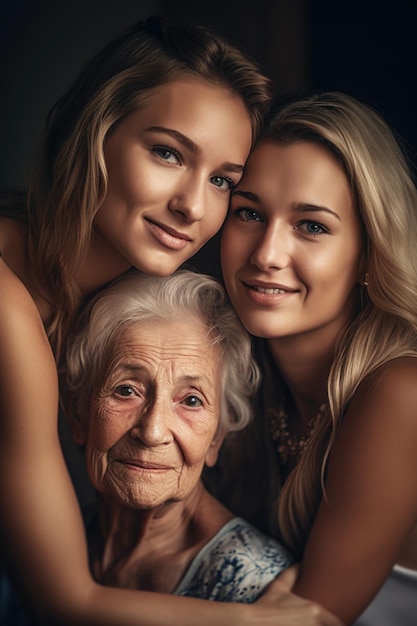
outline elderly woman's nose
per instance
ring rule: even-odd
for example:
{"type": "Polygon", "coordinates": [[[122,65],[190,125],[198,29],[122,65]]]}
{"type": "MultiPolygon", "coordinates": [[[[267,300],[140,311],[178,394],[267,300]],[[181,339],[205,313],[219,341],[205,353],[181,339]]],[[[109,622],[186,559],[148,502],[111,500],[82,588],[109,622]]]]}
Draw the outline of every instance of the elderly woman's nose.
{"type": "Polygon", "coordinates": [[[131,428],[131,436],[135,438],[140,439],[143,444],[147,446],[154,446],[166,444],[172,441],[172,434],[170,428],[172,421],[172,409],[170,409],[169,403],[155,400],[137,417],[135,425],[131,428]]]}

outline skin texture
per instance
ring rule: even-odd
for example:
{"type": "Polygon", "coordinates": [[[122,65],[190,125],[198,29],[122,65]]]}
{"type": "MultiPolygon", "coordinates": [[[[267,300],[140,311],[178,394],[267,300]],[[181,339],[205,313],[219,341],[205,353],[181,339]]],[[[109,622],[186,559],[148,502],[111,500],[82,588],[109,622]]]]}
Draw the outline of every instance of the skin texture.
{"type": "Polygon", "coordinates": [[[225,282],[230,296],[244,323],[253,334],[277,338],[284,337],[299,338],[304,345],[310,341],[327,343],[351,317],[355,304],[356,288],[360,275],[360,223],[356,215],[349,186],[341,167],[325,149],[313,144],[299,143],[287,147],[265,142],[251,157],[243,184],[234,192],[228,221],[223,233],[222,256],[225,282]]]}
{"type": "MultiPolygon", "coordinates": [[[[73,487],[62,454],[57,433],[58,393],[56,365],[44,328],[49,312],[48,305],[33,288],[30,268],[25,263],[25,243],[23,227],[3,218],[0,222],[0,283],[7,298],[0,298],[0,475],[0,492],[2,532],[9,539],[3,547],[10,560],[18,569],[18,578],[33,610],[43,624],[52,623],[86,625],[195,625],[196,614],[200,624],[277,624],[282,615],[282,624],[330,625],[339,623],[315,605],[289,594],[291,575],[276,583],[270,595],[253,606],[225,605],[168,596],[161,598],[156,595],[98,586],[90,576],[83,523],[73,487]]],[[[136,202],[127,199],[133,188],[134,177],[124,185],[122,171],[110,173],[110,192],[125,219],[120,219],[118,211],[112,211],[107,197],[97,221],[97,235],[75,277],[82,292],[87,295],[121,273],[134,262],[140,270],[158,274],[169,273],[205,243],[204,237],[210,238],[221,224],[226,211],[229,193],[219,189],[211,178],[224,175],[224,163],[245,164],[251,142],[250,117],[242,118],[242,110],[232,95],[227,98],[223,89],[210,85],[214,100],[221,103],[216,116],[200,118],[200,128],[193,126],[208,94],[196,80],[195,116],[173,118],[171,106],[158,108],[158,114],[147,121],[147,125],[168,127],[183,134],[197,145],[193,160],[186,150],[185,165],[166,163],[167,152],[150,151],[149,156],[158,164],[161,174],[153,177],[156,209],[151,211],[153,218],[165,224],[186,229],[196,246],[187,244],[180,252],[172,244],[172,239],[149,225],[142,206],[136,223],[136,202]],[[173,176],[185,174],[184,182],[200,181],[193,190],[193,203],[207,202],[205,216],[194,218],[176,202],[171,187],[159,197],[159,178],[172,171],[173,176]],[[201,229],[206,216],[211,220],[214,199],[220,196],[224,215],[207,229],[201,229]],[[224,149],[216,162],[210,156],[220,142],[224,149]],[[139,237],[143,231],[145,255],[141,256],[142,242],[130,236],[131,231],[139,237]],[[171,112],[170,120],[165,119],[165,111],[171,112]]],[[[142,168],[142,158],[138,157],[137,166],[142,168]]],[[[126,118],[126,126],[134,119],[126,118]]]]}
{"type": "Polygon", "coordinates": [[[241,100],[226,89],[187,77],[153,89],[144,107],[130,114],[117,126],[106,143],[105,155],[109,178],[108,194],[95,219],[95,236],[90,254],[108,274],[119,275],[133,265],[147,274],[168,275],[198,251],[220,228],[226,216],[231,188],[239,182],[251,145],[251,126],[247,112],[241,100]]]}
{"type": "MultiPolygon", "coordinates": [[[[255,335],[267,338],[275,361],[291,392],[298,413],[294,427],[301,433],[322,402],[336,340],[340,332],[354,317],[358,286],[365,272],[361,256],[362,228],[356,213],[345,174],[331,153],[318,144],[301,142],[285,146],[268,141],[257,147],[250,158],[245,175],[234,194],[222,241],[222,262],[224,278],[233,303],[246,328],[255,335]]],[[[417,364],[414,358],[401,358],[383,366],[361,383],[349,406],[332,452],[326,480],[326,499],[322,502],[312,530],[294,589],[295,593],[318,602],[340,617],[344,623],[351,623],[372,599],[396,561],[417,569],[416,542],[417,500],[415,487],[417,426],[415,417],[417,364]]]]}
{"type": "Polygon", "coordinates": [[[144,509],[159,507],[168,502],[179,502],[190,494],[198,482],[205,463],[211,466],[215,463],[222,437],[216,437],[219,422],[220,400],[217,391],[220,387],[220,375],[217,352],[207,339],[207,328],[200,320],[190,319],[185,322],[168,323],[162,321],[146,322],[125,332],[118,348],[117,366],[112,369],[106,381],[93,400],[90,412],[83,419],[76,439],[85,446],[86,463],[92,483],[100,493],[114,497],[126,506],[144,509]]]}
{"type": "Polygon", "coordinates": [[[355,314],[359,280],[362,274],[360,221],[356,214],[349,186],[342,168],[332,155],[321,146],[304,142],[283,146],[267,141],[260,145],[250,158],[245,176],[232,198],[230,213],[223,232],[221,253],[224,279],[230,298],[244,325],[253,335],[267,338],[277,364],[285,370],[285,376],[294,373],[295,384],[303,387],[295,398],[300,417],[300,431],[312,416],[312,401],[315,414],[324,400],[316,392],[323,393],[336,337],[355,314]]]}
{"type": "Polygon", "coordinates": [[[92,529],[92,543],[97,545],[97,536],[101,536],[102,543],[95,552],[94,572],[98,580],[119,586],[172,593],[197,552],[233,516],[205,490],[200,478],[204,465],[212,466],[216,462],[224,431],[219,426],[221,375],[218,350],[207,340],[207,328],[200,320],[192,318],[185,321],[164,322],[159,320],[129,327],[117,343],[114,365],[92,399],[90,411],[80,420],[73,419],[73,428],[77,441],[85,447],[86,464],[89,476],[99,495],[99,528],[92,529]]]}

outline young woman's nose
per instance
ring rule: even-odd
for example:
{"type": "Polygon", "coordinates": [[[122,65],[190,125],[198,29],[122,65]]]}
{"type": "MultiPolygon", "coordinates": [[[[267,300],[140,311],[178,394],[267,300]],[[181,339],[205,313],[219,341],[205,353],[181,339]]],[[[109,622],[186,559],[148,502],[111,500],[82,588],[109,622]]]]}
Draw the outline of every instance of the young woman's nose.
{"type": "Polygon", "coordinates": [[[145,411],[141,411],[137,418],[136,422],[131,431],[131,436],[139,440],[148,447],[153,447],[163,445],[171,442],[173,438],[170,428],[171,420],[171,411],[165,402],[157,401],[152,401],[145,411]]]}
{"type": "Polygon", "coordinates": [[[287,266],[290,259],[291,239],[290,235],[284,225],[275,224],[267,227],[260,235],[254,245],[250,260],[252,264],[257,266],[260,270],[265,271],[273,269],[281,269],[287,266]]]}
{"type": "Polygon", "coordinates": [[[206,177],[195,175],[191,175],[181,179],[181,184],[176,190],[169,204],[170,211],[175,214],[181,217],[184,222],[193,222],[202,220],[207,209],[206,203],[207,181],[206,177]]]}

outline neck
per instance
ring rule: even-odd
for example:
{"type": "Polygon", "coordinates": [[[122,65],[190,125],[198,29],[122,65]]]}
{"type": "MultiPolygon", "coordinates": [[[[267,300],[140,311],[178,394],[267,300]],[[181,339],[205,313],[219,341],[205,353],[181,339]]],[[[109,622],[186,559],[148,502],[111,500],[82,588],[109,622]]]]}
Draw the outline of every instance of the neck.
{"type": "Polygon", "coordinates": [[[299,418],[301,427],[306,426],[310,419],[315,415],[327,397],[327,382],[334,355],[335,339],[327,342],[313,342],[309,345],[303,336],[269,340],[268,344],[274,361],[288,388],[294,404],[295,411],[299,418]]]}
{"type": "Polygon", "coordinates": [[[119,255],[114,254],[114,251],[110,248],[105,246],[97,235],[93,234],[90,244],[84,257],[74,272],[74,278],[83,295],[88,296],[103,287],[129,270],[132,266],[128,261],[119,255]]]}
{"type": "Polygon", "coordinates": [[[201,548],[232,516],[206,490],[200,481],[191,494],[183,501],[166,503],[157,508],[148,510],[128,509],[114,502],[109,502],[102,497],[99,498],[98,520],[101,538],[100,545],[92,546],[93,569],[97,579],[102,582],[119,586],[138,589],[145,589],[170,593],[174,590],[194,557],[201,548]]]}

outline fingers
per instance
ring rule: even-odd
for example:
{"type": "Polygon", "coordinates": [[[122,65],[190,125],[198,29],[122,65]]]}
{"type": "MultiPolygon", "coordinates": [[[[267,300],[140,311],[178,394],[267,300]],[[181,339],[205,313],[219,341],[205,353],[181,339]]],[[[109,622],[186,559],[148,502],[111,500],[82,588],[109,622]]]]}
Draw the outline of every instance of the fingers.
{"type": "Polygon", "coordinates": [[[296,581],[298,575],[299,569],[299,565],[297,564],[287,568],[281,573],[277,579],[281,585],[285,586],[286,589],[291,590],[296,581]]]}
{"type": "Polygon", "coordinates": [[[329,612],[318,604],[301,597],[291,592],[291,589],[295,582],[298,574],[299,569],[298,564],[285,570],[279,577],[269,584],[267,588],[259,600],[252,606],[256,609],[255,604],[259,608],[260,612],[257,616],[257,626],[260,624],[265,625],[272,623],[275,626],[344,626],[340,619],[329,612]]]}

